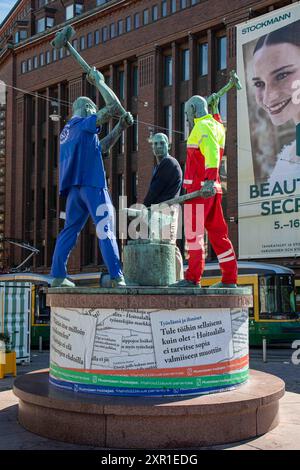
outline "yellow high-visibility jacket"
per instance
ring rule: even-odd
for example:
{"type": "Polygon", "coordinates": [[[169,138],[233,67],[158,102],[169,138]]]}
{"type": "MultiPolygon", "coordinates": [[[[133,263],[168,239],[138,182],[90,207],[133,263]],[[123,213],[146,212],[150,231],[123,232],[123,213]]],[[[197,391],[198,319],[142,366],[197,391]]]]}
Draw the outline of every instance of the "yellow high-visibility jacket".
{"type": "Polygon", "coordinates": [[[188,139],[187,146],[187,156],[183,187],[190,193],[201,189],[205,180],[214,180],[217,192],[222,193],[222,190],[220,181],[219,170],[224,152],[226,133],[219,114],[213,115],[209,114],[203,117],[195,119],[195,125],[188,139]]]}

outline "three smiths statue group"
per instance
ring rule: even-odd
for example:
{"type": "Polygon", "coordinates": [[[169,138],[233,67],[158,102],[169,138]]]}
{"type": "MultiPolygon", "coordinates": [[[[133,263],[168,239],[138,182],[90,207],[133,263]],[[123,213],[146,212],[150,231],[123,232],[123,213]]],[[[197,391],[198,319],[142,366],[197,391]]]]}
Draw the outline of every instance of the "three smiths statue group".
{"type": "MultiPolygon", "coordinates": [[[[232,72],[228,84],[217,93],[212,94],[208,99],[198,96],[191,97],[185,104],[185,114],[189,125],[190,133],[187,142],[187,156],[184,176],[177,160],[169,155],[170,145],[167,135],[158,132],[151,138],[152,150],[157,162],[144,203],[146,207],[162,203],[171,203],[173,218],[170,229],[170,242],[176,246],[176,270],[177,282],[171,287],[200,287],[205,263],[204,230],[207,229],[208,237],[217,256],[222,274],[222,281],[213,287],[235,288],[237,280],[237,261],[232,244],[228,237],[228,228],[224,218],[222,207],[222,191],[219,171],[225,147],[225,130],[219,112],[219,98],[233,88],[242,89],[236,73],[232,72]],[[184,213],[184,222],[186,242],[188,251],[188,267],[183,279],[183,266],[181,253],[176,244],[178,217],[178,206],[174,202],[184,187],[188,196],[182,197],[185,207],[190,206],[184,213]],[[198,214],[201,206],[202,228],[195,231],[198,214]]],[[[104,100],[106,106],[99,110],[94,102],[87,97],[79,97],[72,105],[72,116],[60,134],[59,192],[66,198],[66,216],[64,228],[58,236],[52,262],[51,274],[53,278],[52,287],[76,287],[67,277],[67,260],[90,215],[96,227],[102,227],[101,233],[97,230],[100,251],[111,278],[113,287],[122,287],[126,286],[121,264],[119,251],[114,229],[114,213],[111,199],[108,191],[102,155],[110,150],[117,142],[123,131],[134,124],[133,116],[123,108],[115,93],[108,87],[102,74],[87,64],[70,42],[75,33],[73,26],[67,26],[55,36],[51,46],[57,48],[66,47],[86,73],[87,80],[98,89],[104,100]],[[102,125],[114,117],[120,120],[110,133],[100,140],[98,136],[102,125]],[[105,207],[106,211],[99,211],[99,207],[105,207]]],[[[177,203],[183,202],[178,198],[177,203]]]]}

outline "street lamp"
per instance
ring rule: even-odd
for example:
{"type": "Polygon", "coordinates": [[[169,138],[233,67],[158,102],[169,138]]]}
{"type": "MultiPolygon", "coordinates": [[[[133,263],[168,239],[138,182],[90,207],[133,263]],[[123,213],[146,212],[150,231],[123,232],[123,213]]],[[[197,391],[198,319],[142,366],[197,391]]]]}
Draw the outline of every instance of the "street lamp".
{"type": "Polygon", "coordinates": [[[148,101],[140,100],[139,98],[135,97],[133,97],[133,100],[142,104],[144,108],[148,108],[149,107],[149,103],[148,101]]]}
{"type": "Polygon", "coordinates": [[[61,118],[61,117],[58,112],[58,104],[55,100],[55,102],[51,102],[52,107],[53,105],[53,110],[52,114],[49,115],[49,118],[54,122],[59,122],[61,118]]]}
{"type": "Polygon", "coordinates": [[[52,114],[49,115],[50,119],[54,122],[59,122],[61,118],[62,117],[58,114],[56,109],[55,109],[52,114]]]}

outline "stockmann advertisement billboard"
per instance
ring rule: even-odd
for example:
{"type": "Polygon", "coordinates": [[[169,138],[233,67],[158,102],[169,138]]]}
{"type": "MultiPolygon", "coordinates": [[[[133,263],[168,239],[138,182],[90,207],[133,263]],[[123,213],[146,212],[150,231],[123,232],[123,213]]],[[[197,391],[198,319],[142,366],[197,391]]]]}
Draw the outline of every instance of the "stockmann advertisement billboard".
{"type": "Polygon", "coordinates": [[[283,8],[237,26],[237,70],[243,84],[243,90],[238,92],[238,169],[239,191],[239,255],[241,259],[256,258],[291,257],[300,255],[300,156],[297,156],[296,143],[296,127],[300,120],[300,2],[288,7],[283,8]]]}

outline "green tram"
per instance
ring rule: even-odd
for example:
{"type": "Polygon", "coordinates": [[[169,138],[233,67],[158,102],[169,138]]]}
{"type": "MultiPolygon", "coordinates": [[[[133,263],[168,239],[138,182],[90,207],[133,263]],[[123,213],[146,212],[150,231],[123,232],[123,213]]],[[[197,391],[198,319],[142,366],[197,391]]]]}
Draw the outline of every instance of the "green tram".
{"type": "MultiPolygon", "coordinates": [[[[277,265],[249,262],[238,262],[239,272],[238,285],[252,288],[254,306],[250,309],[249,328],[249,338],[250,346],[260,346],[264,337],[269,344],[289,343],[300,338],[300,315],[296,307],[296,297],[295,276],[292,270],[277,265]]],[[[32,284],[31,339],[31,348],[38,348],[41,336],[44,348],[49,347],[50,329],[50,309],[46,304],[46,288],[50,286],[52,280],[51,276],[31,273],[0,274],[0,281],[21,282],[28,282],[32,284]]],[[[68,276],[77,286],[94,287],[99,286],[100,272],[84,273],[68,276]]],[[[207,263],[202,281],[202,286],[207,287],[220,281],[220,272],[218,263],[207,263]]]]}
{"type": "MultiPolygon", "coordinates": [[[[296,301],[296,294],[295,275],[293,270],[277,265],[243,261],[238,262],[238,286],[249,287],[252,289],[254,304],[252,309],[250,309],[249,326],[249,340],[250,346],[257,346],[262,345],[262,340],[265,338],[269,344],[275,344],[290,343],[297,339],[300,339],[300,314],[297,310],[296,301]]],[[[220,281],[220,272],[218,263],[207,263],[203,278],[201,283],[204,288],[220,281]]]]}

